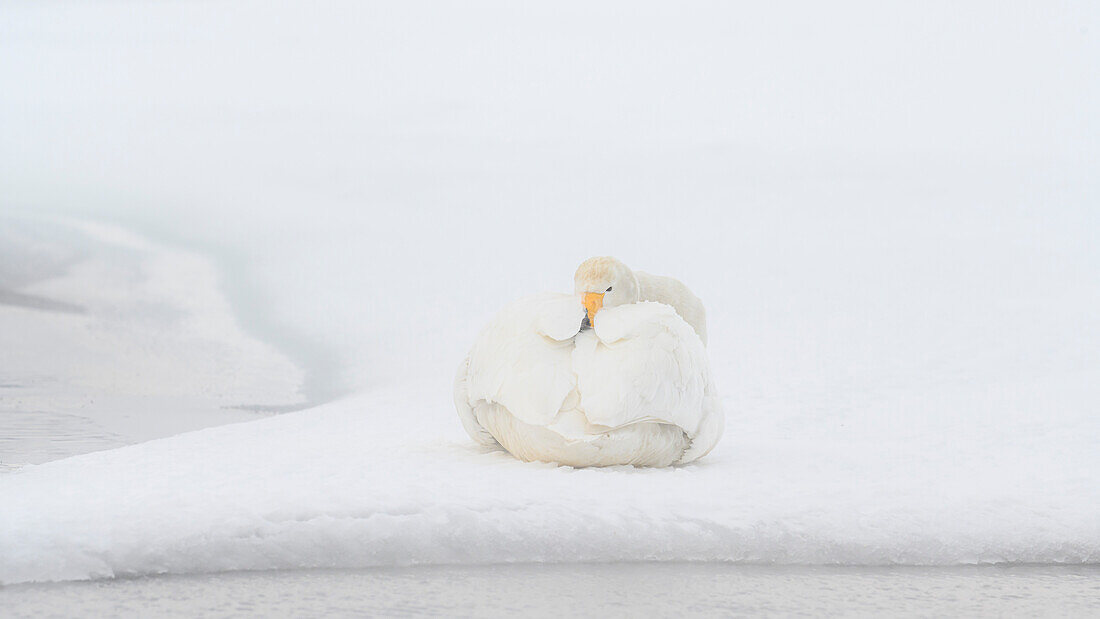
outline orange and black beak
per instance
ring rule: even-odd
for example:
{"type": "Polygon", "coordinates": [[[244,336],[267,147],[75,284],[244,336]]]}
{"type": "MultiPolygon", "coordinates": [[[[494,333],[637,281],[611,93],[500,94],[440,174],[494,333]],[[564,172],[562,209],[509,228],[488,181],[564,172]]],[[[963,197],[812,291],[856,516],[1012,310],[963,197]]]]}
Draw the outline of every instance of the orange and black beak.
{"type": "Polygon", "coordinates": [[[583,294],[583,303],[587,313],[588,323],[594,326],[594,317],[598,311],[602,308],[604,293],[590,293],[592,292],[583,294]]]}

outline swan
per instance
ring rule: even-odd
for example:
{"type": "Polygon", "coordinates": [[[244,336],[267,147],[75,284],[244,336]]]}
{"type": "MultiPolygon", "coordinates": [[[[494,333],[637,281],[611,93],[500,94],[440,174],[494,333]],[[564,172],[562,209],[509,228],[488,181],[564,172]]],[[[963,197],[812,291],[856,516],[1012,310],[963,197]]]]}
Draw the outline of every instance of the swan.
{"type": "Polygon", "coordinates": [[[640,277],[615,259],[597,258],[585,262],[575,275],[575,294],[547,293],[521,299],[507,305],[481,332],[455,374],[454,403],[464,429],[478,444],[505,450],[521,460],[549,462],[576,467],[621,465],[662,466],[692,462],[710,451],[722,435],[724,419],[710,375],[704,347],[705,315],[697,298],[661,281],[647,290],[640,277]],[[679,305],[642,297],[647,292],[679,305]],[[686,321],[689,314],[697,323],[686,321]]]}

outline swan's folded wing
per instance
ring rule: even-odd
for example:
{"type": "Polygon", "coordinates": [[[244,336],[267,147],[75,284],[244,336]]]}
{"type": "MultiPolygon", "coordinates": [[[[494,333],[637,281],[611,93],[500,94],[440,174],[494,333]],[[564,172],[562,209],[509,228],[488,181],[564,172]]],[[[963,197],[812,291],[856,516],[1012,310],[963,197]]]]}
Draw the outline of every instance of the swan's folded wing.
{"type": "Polygon", "coordinates": [[[572,295],[549,294],[521,299],[503,309],[478,337],[471,351],[468,372],[467,396],[469,405],[480,400],[501,405],[519,420],[529,424],[546,425],[552,422],[563,402],[575,386],[575,377],[571,366],[572,338],[579,330],[584,313],[583,306],[572,295]]]}
{"type": "Polygon", "coordinates": [[[699,432],[701,422],[710,409],[704,407],[704,398],[708,390],[709,370],[703,344],[693,329],[671,307],[658,303],[647,302],[603,309],[596,317],[594,330],[577,335],[572,365],[577,375],[582,409],[590,422],[610,427],[617,427],[645,421],[658,421],[678,425],[692,438],[699,432]]]}
{"type": "Polygon", "coordinates": [[[706,395],[704,399],[703,417],[696,435],[692,439],[691,445],[680,458],[679,463],[689,463],[706,455],[716,446],[724,431],[725,418],[720,406],[720,401],[717,395],[706,395]]]}
{"type": "Polygon", "coordinates": [[[498,442],[479,422],[469,400],[468,384],[469,374],[468,370],[470,359],[468,355],[459,366],[454,381],[454,403],[462,425],[471,438],[480,444],[492,447],[500,447],[498,442]]]}

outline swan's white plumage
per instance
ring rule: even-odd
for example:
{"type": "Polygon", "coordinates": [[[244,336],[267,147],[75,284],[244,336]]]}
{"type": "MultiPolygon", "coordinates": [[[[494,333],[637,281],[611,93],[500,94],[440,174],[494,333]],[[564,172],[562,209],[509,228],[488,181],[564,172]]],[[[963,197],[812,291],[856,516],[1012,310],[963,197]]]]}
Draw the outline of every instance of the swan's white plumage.
{"type": "Polygon", "coordinates": [[[639,271],[634,272],[639,284],[639,301],[654,301],[671,306],[698,334],[704,345],[707,343],[706,319],[705,308],[701,300],[682,282],[672,277],[655,275],[639,271]]]}
{"type": "Polygon", "coordinates": [[[707,383],[705,354],[693,329],[669,306],[652,301],[602,309],[593,328],[577,335],[573,359],[583,409],[591,422],[611,427],[617,427],[640,421],[643,413],[653,419],[677,425],[691,435],[697,432],[707,383]]]}
{"type": "Polygon", "coordinates": [[[703,344],[696,332],[669,306],[651,301],[601,309],[591,330],[579,330],[585,312],[576,295],[548,294],[525,298],[509,305],[482,331],[456,377],[455,402],[465,430],[481,444],[502,446],[518,458],[581,466],[624,464],[659,466],[692,461],[710,451],[722,433],[723,418],[711,383],[703,344]]]}
{"type": "Polygon", "coordinates": [[[547,294],[522,299],[507,306],[479,336],[470,352],[468,376],[468,401],[472,404],[480,400],[501,404],[520,420],[530,424],[547,425],[553,421],[562,403],[576,384],[571,367],[572,338],[577,332],[585,311],[573,296],[555,294],[547,294]]]}

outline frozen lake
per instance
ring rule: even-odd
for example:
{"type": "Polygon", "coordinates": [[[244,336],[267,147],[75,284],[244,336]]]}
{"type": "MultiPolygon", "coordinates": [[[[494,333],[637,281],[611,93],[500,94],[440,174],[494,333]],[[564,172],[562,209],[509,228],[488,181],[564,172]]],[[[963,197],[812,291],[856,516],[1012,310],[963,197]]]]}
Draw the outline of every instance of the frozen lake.
{"type": "Polygon", "coordinates": [[[733,566],[725,564],[624,564],[582,564],[415,567],[355,570],[251,572],[155,577],[44,585],[19,585],[0,588],[0,603],[7,617],[65,617],[77,609],[89,616],[309,616],[385,615],[392,616],[678,616],[761,614],[781,615],[978,616],[1090,615],[1100,611],[1100,566],[1035,566],[926,568],[733,566]]]}

